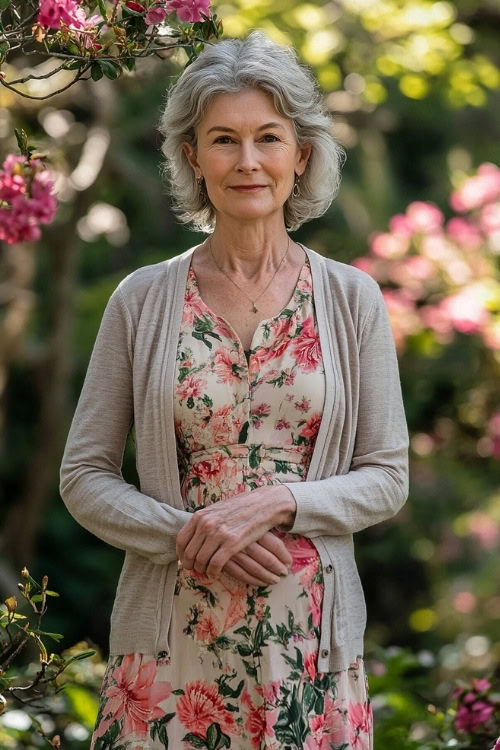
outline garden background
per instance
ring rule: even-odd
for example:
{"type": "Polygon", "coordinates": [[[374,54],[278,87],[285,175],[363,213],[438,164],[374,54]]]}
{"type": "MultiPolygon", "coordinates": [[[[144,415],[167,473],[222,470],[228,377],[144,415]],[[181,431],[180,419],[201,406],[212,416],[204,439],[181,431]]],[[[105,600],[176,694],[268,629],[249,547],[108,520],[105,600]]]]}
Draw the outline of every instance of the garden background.
{"type": "MultiPolygon", "coordinates": [[[[239,36],[258,26],[279,42],[293,44],[317,77],[335,121],[335,135],[348,151],[339,195],[326,215],[302,226],[292,237],[329,257],[358,266],[377,278],[385,294],[399,355],[401,379],[410,435],[410,496],[396,518],[355,534],[356,555],[368,608],[365,657],[375,718],[376,749],[435,748],[437,727],[458,681],[498,675],[500,602],[498,556],[500,510],[500,277],[500,8],[496,2],[399,2],[395,0],[320,2],[233,0],[211,4],[224,25],[224,36],[239,36]]],[[[176,221],[160,173],[159,111],[169,85],[187,62],[182,48],[166,59],[148,58],[116,80],[83,81],[46,100],[29,99],[0,87],[1,158],[17,150],[14,128],[23,128],[49,159],[56,181],[59,210],[38,241],[0,245],[0,322],[0,586],[1,602],[16,592],[24,565],[37,580],[48,574],[49,587],[57,592],[44,619],[44,630],[64,635],[48,647],[54,651],[96,649],[93,658],[72,663],[65,691],[52,698],[39,717],[47,733],[59,732],[65,749],[88,748],[107,651],[110,612],[124,554],[90,535],[71,518],[58,494],[59,468],[65,441],[105,304],[120,280],[134,269],[175,255],[205,239],[176,221]]],[[[10,748],[44,746],[15,700],[0,722],[0,747],[10,748]]],[[[47,67],[47,61],[16,56],[4,70],[12,77],[47,67]]],[[[70,74],[66,70],[58,80],[29,81],[19,88],[27,94],[50,94],[70,74]]],[[[137,484],[133,441],[128,443],[124,459],[123,478],[137,484]]],[[[446,737],[447,747],[489,748],[451,732],[446,737]]],[[[30,667],[26,659],[19,664],[19,674],[30,667]]]]}

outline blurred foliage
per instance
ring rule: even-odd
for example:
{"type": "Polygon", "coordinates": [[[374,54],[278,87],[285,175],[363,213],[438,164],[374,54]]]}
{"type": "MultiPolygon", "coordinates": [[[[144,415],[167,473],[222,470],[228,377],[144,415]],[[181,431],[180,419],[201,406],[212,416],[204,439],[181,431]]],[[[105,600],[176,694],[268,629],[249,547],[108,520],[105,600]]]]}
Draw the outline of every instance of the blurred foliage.
{"type": "MultiPolygon", "coordinates": [[[[498,521],[500,476],[495,415],[498,410],[498,350],[478,333],[455,329],[448,339],[426,324],[417,330],[400,329],[404,320],[392,307],[390,316],[406,345],[400,349],[400,372],[411,439],[410,498],[396,518],[356,534],[356,555],[369,610],[365,655],[375,714],[376,748],[434,750],[433,737],[445,719],[427,706],[444,709],[457,680],[493,674],[499,663],[498,521]]],[[[227,37],[259,26],[279,41],[292,43],[317,75],[335,119],[335,132],[348,151],[340,194],[326,215],[302,227],[293,238],[346,264],[374,258],[373,244],[376,233],[392,233],[391,220],[417,202],[438,207],[446,223],[458,213],[448,199],[484,162],[500,166],[500,49],[498,45],[500,9],[493,3],[468,0],[453,2],[316,2],[236,0],[214,4],[227,37]]],[[[76,403],[104,306],[119,280],[135,268],[173,256],[205,239],[180,225],[169,210],[169,200],[159,179],[160,142],[155,123],[170,80],[185,62],[182,51],[176,60],[150,63],[112,85],[118,95],[108,123],[109,149],[96,184],[92,205],[77,219],[75,259],[79,287],[75,290],[70,414],[76,403]]],[[[57,466],[32,569],[47,572],[61,594],[47,616],[47,630],[64,633],[63,647],[82,641],[100,649],[103,658],[88,660],[80,692],[59,700],[46,720],[74,748],[87,748],[99,682],[103,675],[111,608],[124,553],[102,544],[72,520],[57,494],[57,466]]],[[[9,92],[0,91],[0,133],[5,136],[5,153],[16,149],[8,140],[14,124],[25,129],[44,150],[49,150],[58,175],[61,204],[56,223],[64,228],[78,195],[78,175],[94,168],[102,131],[96,132],[87,84],[80,84],[79,92],[46,104],[15,101],[9,92]]],[[[7,439],[3,447],[1,519],[18,495],[33,446],[33,432],[38,419],[36,386],[29,367],[20,360],[11,366],[6,401],[7,439]]],[[[26,345],[35,352],[48,335],[47,308],[52,294],[50,248],[42,239],[37,248],[36,306],[26,345]]],[[[498,281],[498,244],[496,239],[475,254],[488,259],[488,275],[498,281]]],[[[125,480],[137,483],[133,440],[128,440],[123,469],[125,480]]],[[[404,281],[381,277],[381,286],[392,291],[411,288],[411,275],[404,281]]],[[[444,300],[464,286],[448,280],[431,301],[444,300]]],[[[386,258],[383,269],[394,273],[399,259],[386,258]]],[[[424,255],[417,242],[411,253],[424,255]]]]}

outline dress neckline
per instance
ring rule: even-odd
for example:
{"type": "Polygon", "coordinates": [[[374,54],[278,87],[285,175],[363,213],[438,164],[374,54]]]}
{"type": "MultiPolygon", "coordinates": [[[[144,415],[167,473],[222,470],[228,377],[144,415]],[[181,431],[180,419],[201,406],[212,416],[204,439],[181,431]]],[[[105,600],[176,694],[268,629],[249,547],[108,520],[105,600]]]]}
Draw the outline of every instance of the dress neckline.
{"type": "Polygon", "coordinates": [[[290,318],[299,312],[304,302],[305,298],[300,292],[299,288],[302,281],[306,279],[311,272],[309,259],[305,250],[305,259],[300,271],[297,281],[291,297],[286,306],[276,315],[270,318],[260,321],[255,328],[250,349],[245,350],[238,334],[232,325],[222,316],[215,313],[204,301],[201,296],[195,272],[192,265],[192,255],[189,262],[188,279],[191,282],[195,300],[200,308],[215,319],[223,323],[227,329],[232,333],[234,339],[238,344],[240,351],[244,353],[244,359],[248,366],[252,351],[255,347],[254,342],[257,335],[263,326],[268,326],[285,315],[290,318]]]}
{"type": "MultiPolygon", "coordinates": [[[[297,292],[301,282],[306,278],[306,271],[309,271],[309,260],[306,253],[305,259],[300,271],[298,279],[287,305],[276,315],[267,319],[263,319],[256,328],[262,325],[271,323],[281,317],[286,313],[295,312],[301,306],[303,299],[297,292]]],[[[197,301],[201,306],[215,318],[223,321],[232,330],[234,330],[223,316],[217,314],[205,303],[201,295],[196,274],[192,265],[192,257],[189,265],[188,276],[193,284],[197,301]]]]}

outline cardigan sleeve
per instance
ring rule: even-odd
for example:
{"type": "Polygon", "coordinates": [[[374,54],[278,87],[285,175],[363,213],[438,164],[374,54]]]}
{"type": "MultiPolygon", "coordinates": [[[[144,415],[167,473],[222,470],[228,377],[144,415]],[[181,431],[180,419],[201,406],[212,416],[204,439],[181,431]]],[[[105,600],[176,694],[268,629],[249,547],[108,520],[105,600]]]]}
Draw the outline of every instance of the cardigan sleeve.
{"type": "Polygon", "coordinates": [[[132,375],[133,340],[131,318],[119,285],[110,296],[101,321],[78,402],[69,431],[60,468],[60,494],[70,514],[86,529],[105,542],[120,549],[142,555],[156,564],[168,564],[176,559],[176,536],[192,515],[174,508],[143,493],[123,478],[121,468],[128,433],[133,423],[133,398],[132,375]]]}
{"type": "Polygon", "coordinates": [[[376,283],[375,296],[367,316],[358,342],[359,352],[359,404],[354,449],[350,469],[347,473],[313,481],[285,483],[295,497],[297,507],[294,523],[286,531],[312,537],[323,535],[344,535],[354,533],[394,516],[407,500],[409,489],[409,474],[408,459],[409,437],[402,396],[397,356],[390,320],[382,291],[376,283]]]}

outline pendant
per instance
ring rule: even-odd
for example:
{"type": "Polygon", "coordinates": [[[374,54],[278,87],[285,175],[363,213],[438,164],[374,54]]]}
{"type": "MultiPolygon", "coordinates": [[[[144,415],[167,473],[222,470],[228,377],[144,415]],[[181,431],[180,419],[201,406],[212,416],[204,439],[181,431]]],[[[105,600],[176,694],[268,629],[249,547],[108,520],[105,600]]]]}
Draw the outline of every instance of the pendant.
{"type": "Polygon", "coordinates": [[[255,313],[259,312],[258,311],[258,310],[255,306],[255,305],[254,303],[252,310],[255,313]]]}

